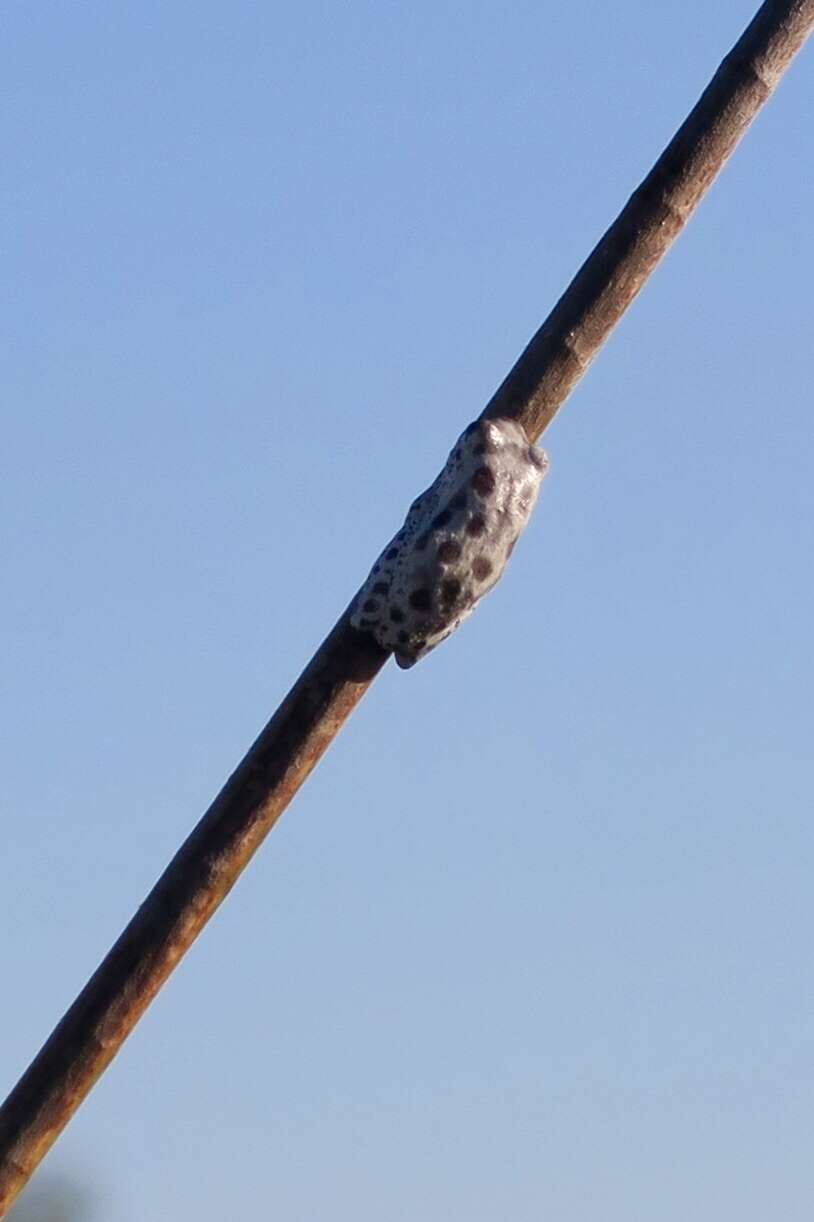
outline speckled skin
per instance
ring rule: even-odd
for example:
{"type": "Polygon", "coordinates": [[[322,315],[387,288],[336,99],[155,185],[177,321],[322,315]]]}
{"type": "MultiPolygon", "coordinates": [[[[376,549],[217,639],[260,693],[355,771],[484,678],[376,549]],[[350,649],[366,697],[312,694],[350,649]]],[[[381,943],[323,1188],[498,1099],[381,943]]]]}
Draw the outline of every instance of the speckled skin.
{"type": "Polygon", "coordinates": [[[549,463],[544,451],[530,444],[521,424],[505,418],[472,423],[459,438],[438,478],[411,506],[403,527],[382,552],[359,594],[351,614],[352,627],[371,633],[382,647],[394,652],[399,667],[409,668],[454,631],[499,579],[517,540],[528,521],[549,463]]]}

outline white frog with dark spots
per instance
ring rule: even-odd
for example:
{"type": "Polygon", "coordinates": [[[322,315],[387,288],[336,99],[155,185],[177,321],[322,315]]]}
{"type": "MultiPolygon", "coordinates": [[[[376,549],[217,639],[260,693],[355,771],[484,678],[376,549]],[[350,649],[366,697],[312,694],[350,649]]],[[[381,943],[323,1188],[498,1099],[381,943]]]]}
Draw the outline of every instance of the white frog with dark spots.
{"type": "Polygon", "coordinates": [[[465,620],[502,574],[518,538],[527,525],[549,463],[545,451],[532,445],[519,422],[501,418],[474,422],[462,433],[435,482],[412,503],[404,524],[375,563],[352,608],[351,621],[353,628],[371,633],[381,647],[394,653],[399,667],[412,666],[445,639],[465,620]]]}

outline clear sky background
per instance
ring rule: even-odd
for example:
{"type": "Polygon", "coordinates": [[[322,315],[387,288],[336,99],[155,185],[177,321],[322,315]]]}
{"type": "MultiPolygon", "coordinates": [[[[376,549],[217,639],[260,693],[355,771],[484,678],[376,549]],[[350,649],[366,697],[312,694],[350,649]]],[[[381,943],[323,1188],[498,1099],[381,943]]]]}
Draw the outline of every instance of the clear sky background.
{"type": "MultiPolygon", "coordinates": [[[[811,426],[814,47],[797,62],[704,205],[545,437],[552,472],[505,580],[454,638],[408,674],[391,664],[57,1145],[19,1217],[39,1221],[35,1193],[64,1186],[70,1222],[200,1222],[266,1215],[292,1222],[750,1222],[811,1220],[814,1072],[812,758],[814,445],[811,426]]],[[[15,1081],[327,631],[389,537],[679,123],[758,1],[372,4],[10,3],[2,12],[2,507],[3,601],[0,1094],[15,1081]]]]}

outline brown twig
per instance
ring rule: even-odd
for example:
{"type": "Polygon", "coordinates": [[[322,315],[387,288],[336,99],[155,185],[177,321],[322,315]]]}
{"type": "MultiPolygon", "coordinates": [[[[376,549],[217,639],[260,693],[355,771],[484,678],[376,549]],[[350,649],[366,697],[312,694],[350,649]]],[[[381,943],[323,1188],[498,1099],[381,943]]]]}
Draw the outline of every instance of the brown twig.
{"type": "MultiPolygon", "coordinates": [[[[353,631],[346,611],[229,781],[199,823],[0,1110],[0,1218],[4,1216],[17,1195],[170,973],[203,927],[388,658],[367,635],[353,631]]],[[[636,294],[667,250],[814,26],[814,0],[766,0],[672,141],[588,259],[485,409],[485,416],[508,415],[520,420],[533,440],[545,429],[636,294]]]]}

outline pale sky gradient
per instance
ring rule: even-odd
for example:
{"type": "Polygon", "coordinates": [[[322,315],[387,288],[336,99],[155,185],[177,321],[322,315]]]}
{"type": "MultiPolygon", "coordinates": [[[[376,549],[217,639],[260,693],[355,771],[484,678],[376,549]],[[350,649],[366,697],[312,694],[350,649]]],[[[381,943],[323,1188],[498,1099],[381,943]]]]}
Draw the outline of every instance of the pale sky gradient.
{"type": "MultiPolygon", "coordinates": [[[[291,1222],[811,1222],[814,1065],[812,754],[814,463],[811,416],[814,48],[808,48],[545,439],[552,471],[505,580],[454,638],[408,673],[389,665],[245,876],[48,1158],[40,1182],[72,1182],[73,1222],[204,1222],[269,1216],[291,1222]]],[[[0,1094],[12,1085],[327,631],[375,557],[685,114],[758,1],[372,4],[9,3],[2,11],[3,438],[0,483],[4,559],[0,896],[0,1094]]]]}

